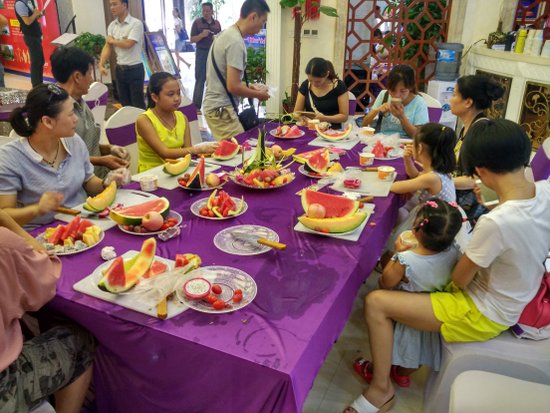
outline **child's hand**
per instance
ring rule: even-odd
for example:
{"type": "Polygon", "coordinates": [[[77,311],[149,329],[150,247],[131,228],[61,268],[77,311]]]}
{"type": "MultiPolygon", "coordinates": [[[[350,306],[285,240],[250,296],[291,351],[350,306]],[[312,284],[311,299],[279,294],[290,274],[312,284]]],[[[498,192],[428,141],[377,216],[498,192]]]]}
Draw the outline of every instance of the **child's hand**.
{"type": "Polygon", "coordinates": [[[477,202],[481,205],[483,205],[483,201],[481,195],[481,189],[476,183],[473,188],[473,192],[476,198],[477,202]]]}
{"type": "Polygon", "coordinates": [[[407,144],[404,149],[403,156],[404,159],[412,159],[414,155],[413,154],[413,145],[411,144],[407,144]]]}
{"type": "Polygon", "coordinates": [[[402,120],[405,116],[404,107],[402,103],[391,103],[390,106],[390,110],[393,116],[395,116],[397,119],[402,120]]]}
{"type": "Polygon", "coordinates": [[[391,106],[390,108],[391,104],[388,102],[387,102],[383,104],[378,108],[379,112],[381,112],[385,114],[389,112],[390,112],[391,106]]]}

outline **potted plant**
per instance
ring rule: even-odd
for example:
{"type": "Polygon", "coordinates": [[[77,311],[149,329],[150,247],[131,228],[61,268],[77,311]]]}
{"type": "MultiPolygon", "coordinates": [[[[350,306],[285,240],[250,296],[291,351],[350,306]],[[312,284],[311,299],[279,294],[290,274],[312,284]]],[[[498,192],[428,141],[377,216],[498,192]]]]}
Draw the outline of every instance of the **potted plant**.
{"type": "Polygon", "coordinates": [[[285,113],[292,113],[293,111],[293,107],[291,99],[291,96],[285,90],[285,95],[281,102],[282,104],[283,109],[285,113]]]}
{"type": "Polygon", "coordinates": [[[94,80],[98,79],[97,78],[97,68],[101,53],[106,41],[105,37],[100,34],[94,34],[87,32],[85,32],[75,39],[74,42],[75,47],[79,48],[83,50],[89,54],[94,58],[94,71],[93,69],[94,80]]]}
{"type": "Polygon", "coordinates": [[[311,19],[316,17],[320,12],[331,17],[338,17],[337,11],[335,8],[326,6],[320,6],[318,1],[296,0],[280,0],[280,4],[282,8],[292,8],[294,20],[295,21],[294,28],[293,62],[292,69],[292,77],[291,104],[296,101],[299,86],[298,84],[299,80],[300,62],[301,38],[302,28],[304,24],[311,19]]]}

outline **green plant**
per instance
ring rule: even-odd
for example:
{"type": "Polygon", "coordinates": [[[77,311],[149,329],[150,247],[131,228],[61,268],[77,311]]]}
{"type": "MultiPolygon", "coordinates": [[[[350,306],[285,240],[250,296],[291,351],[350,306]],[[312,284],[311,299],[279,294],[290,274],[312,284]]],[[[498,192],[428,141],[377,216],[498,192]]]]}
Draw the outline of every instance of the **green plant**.
{"type": "Polygon", "coordinates": [[[85,51],[91,55],[98,61],[103,48],[105,44],[105,37],[99,34],[94,34],[86,32],[76,38],[74,42],[75,46],[85,51]]]}
{"type": "MultiPolygon", "coordinates": [[[[301,38],[302,28],[305,22],[309,21],[310,17],[306,10],[306,0],[280,0],[280,4],[283,9],[288,8],[292,8],[295,23],[294,28],[293,62],[292,69],[292,79],[291,102],[295,102],[297,97],[298,89],[300,62],[301,38]]],[[[335,8],[326,6],[320,6],[318,1],[313,1],[312,6],[318,6],[319,12],[331,17],[338,17],[337,11],[335,8]]]]}
{"type": "Polygon", "coordinates": [[[248,47],[247,50],[247,57],[246,72],[249,83],[257,83],[266,84],[266,76],[268,72],[266,69],[266,52],[265,47],[256,48],[248,47]]]}

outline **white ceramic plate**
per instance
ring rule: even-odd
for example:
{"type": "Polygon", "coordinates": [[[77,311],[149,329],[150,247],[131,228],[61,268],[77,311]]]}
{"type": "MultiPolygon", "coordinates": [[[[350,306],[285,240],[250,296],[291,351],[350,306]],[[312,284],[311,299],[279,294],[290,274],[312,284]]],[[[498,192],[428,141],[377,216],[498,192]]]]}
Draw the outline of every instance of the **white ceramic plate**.
{"type": "MultiPolygon", "coordinates": [[[[131,231],[124,229],[124,225],[118,225],[118,228],[122,231],[129,234],[133,235],[142,236],[149,236],[158,234],[164,231],[165,230],[160,230],[142,233],[141,232],[139,233],[131,231]]],[[[177,222],[176,226],[181,224],[182,220],[182,216],[177,212],[172,210],[170,210],[168,217],[169,218],[176,218],[177,222]]]]}
{"type": "Polygon", "coordinates": [[[225,266],[205,266],[192,271],[185,275],[180,287],[176,291],[176,295],[180,301],[196,311],[213,314],[228,313],[244,308],[253,301],[257,293],[257,286],[253,278],[245,272],[236,268],[225,266]],[[183,285],[189,280],[197,277],[201,277],[209,281],[212,285],[216,284],[222,288],[222,293],[216,296],[228,305],[225,309],[219,310],[214,309],[211,304],[203,300],[193,300],[188,298],[183,290],[183,285]],[[233,303],[233,294],[236,289],[242,290],[242,300],[238,303],[233,303]]]}
{"type": "MultiPolygon", "coordinates": [[[[50,250],[53,251],[55,255],[61,256],[77,254],[81,252],[83,252],[95,247],[96,246],[103,240],[105,235],[104,231],[102,231],[99,238],[98,242],[92,245],[82,249],[77,250],[75,249],[69,249],[69,247],[63,247],[63,249],[58,252],[54,251],[56,250],[50,250]]],[[[43,237],[44,233],[40,234],[35,238],[43,245],[45,244],[45,240],[43,237]]]]}
{"type": "MultiPolygon", "coordinates": [[[[219,221],[220,220],[225,220],[234,218],[239,216],[245,213],[248,207],[247,203],[243,200],[243,207],[240,213],[233,215],[229,215],[226,217],[209,217],[201,215],[199,211],[207,205],[208,198],[204,198],[194,202],[191,206],[191,212],[196,216],[204,219],[215,220],[219,221]]],[[[236,205],[239,205],[241,201],[241,198],[235,197],[230,197],[236,205]]]]}
{"type": "Polygon", "coordinates": [[[327,176],[326,174],[315,174],[310,172],[306,170],[304,165],[301,165],[298,169],[299,172],[304,175],[311,178],[317,179],[321,179],[327,176]]]}
{"type": "Polygon", "coordinates": [[[226,228],[216,234],[213,241],[215,246],[222,251],[234,255],[249,256],[262,254],[271,250],[270,247],[256,243],[247,242],[235,238],[230,234],[233,232],[240,233],[244,233],[261,237],[277,242],[279,241],[279,237],[277,233],[269,228],[263,226],[247,224],[248,225],[239,225],[226,228]]]}
{"type": "Polygon", "coordinates": [[[375,157],[376,160],[394,160],[402,157],[404,152],[403,149],[400,148],[396,150],[391,151],[395,154],[393,156],[387,157],[375,157]]]}

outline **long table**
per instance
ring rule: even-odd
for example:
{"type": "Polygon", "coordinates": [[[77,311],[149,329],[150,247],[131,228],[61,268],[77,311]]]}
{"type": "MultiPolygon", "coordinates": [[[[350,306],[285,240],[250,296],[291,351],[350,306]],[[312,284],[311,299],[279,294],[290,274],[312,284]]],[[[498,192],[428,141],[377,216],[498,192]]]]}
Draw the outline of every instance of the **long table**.
{"type": "MultiPolygon", "coordinates": [[[[354,242],[296,232],[292,229],[303,212],[297,191],[316,181],[300,174],[295,163],[291,168],[297,172],[295,181],[284,187],[272,190],[252,190],[229,183],[223,188],[233,196],[244,196],[249,208],[245,214],[228,221],[210,221],[193,216],[189,208],[192,202],[209,194],[179,189],[170,191],[159,189],[155,194],[169,198],[172,208],[184,216],[181,235],[166,242],[158,241],[157,255],[171,259],[178,253],[192,252],[201,255],[203,265],[225,265],[239,268],[252,276],[257,283],[258,292],[254,302],[242,310],[226,314],[205,314],[189,310],[169,320],[159,320],[74,291],[73,284],[90,274],[102,261],[99,253],[102,246],[113,245],[119,254],[131,249],[139,249],[144,238],[126,234],[116,228],[108,230],[100,246],[75,255],[62,257],[63,273],[51,307],[70,317],[91,331],[100,343],[93,368],[97,412],[240,412],[255,413],[278,412],[291,413],[300,411],[317,373],[348,319],[354,298],[361,284],[372,271],[396,218],[399,201],[395,195],[375,199],[376,208],[358,242],[354,242]],[[213,244],[214,235],[225,227],[238,224],[260,224],[274,229],[288,249],[249,257],[229,255],[218,250],[213,244]]],[[[310,131],[302,138],[290,141],[276,140],[283,148],[296,147],[299,153],[316,148],[306,145],[315,135],[310,131]]],[[[340,158],[343,165],[357,165],[360,144],[340,158]]],[[[238,137],[239,141],[256,136],[258,131],[252,130],[238,137]]],[[[403,174],[402,159],[383,163],[395,166],[403,174]]]]}

